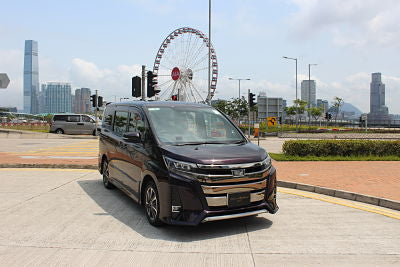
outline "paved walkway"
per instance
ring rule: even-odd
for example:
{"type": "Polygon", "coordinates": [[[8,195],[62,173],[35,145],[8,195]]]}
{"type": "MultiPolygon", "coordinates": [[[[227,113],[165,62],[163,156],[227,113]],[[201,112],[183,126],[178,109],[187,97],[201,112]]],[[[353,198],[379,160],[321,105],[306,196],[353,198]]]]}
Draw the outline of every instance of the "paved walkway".
{"type": "MultiPolygon", "coordinates": [[[[363,162],[356,162],[273,162],[278,170],[278,179],[283,181],[296,182],[325,187],[342,190],[400,201],[400,162],[367,161],[363,162]]],[[[47,139],[42,140],[0,139],[0,165],[5,164],[17,164],[21,163],[30,164],[72,164],[97,165],[98,144],[98,140],[62,140],[50,141],[47,139]]],[[[271,152],[279,152],[283,141],[273,140],[267,140],[259,144],[271,152]]]]}

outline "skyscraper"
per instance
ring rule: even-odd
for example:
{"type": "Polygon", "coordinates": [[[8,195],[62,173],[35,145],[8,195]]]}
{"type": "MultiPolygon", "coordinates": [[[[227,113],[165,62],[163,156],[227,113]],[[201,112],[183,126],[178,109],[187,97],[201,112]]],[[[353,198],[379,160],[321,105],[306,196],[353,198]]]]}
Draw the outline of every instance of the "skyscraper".
{"type": "Polygon", "coordinates": [[[315,80],[303,80],[301,83],[301,100],[305,101],[310,104],[312,104],[309,106],[316,106],[316,85],[315,80]]]}
{"type": "Polygon", "coordinates": [[[388,115],[388,109],[385,105],[385,84],[382,83],[381,77],[381,73],[372,73],[372,80],[370,84],[370,113],[384,115],[388,115]]]}
{"type": "Polygon", "coordinates": [[[80,88],[82,89],[77,89],[75,90],[74,105],[74,112],[77,113],[89,113],[91,110],[91,104],[90,100],[91,90],[88,88],[80,88]]]}
{"type": "Polygon", "coordinates": [[[29,40],[25,40],[24,64],[23,91],[24,113],[29,113],[33,114],[38,113],[38,103],[39,81],[38,54],[38,45],[37,41],[29,40]]]}
{"type": "Polygon", "coordinates": [[[385,84],[382,83],[381,77],[381,73],[372,73],[372,80],[370,84],[370,112],[368,115],[368,120],[369,124],[378,124],[376,125],[388,124],[391,117],[389,114],[387,105],[385,107],[385,84]]]}
{"type": "Polygon", "coordinates": [[[71,99],[72,101],[71,90],[71,85],[68,83],[53,82],[49,82],[42,86],[46,94],[45,100],[46,102],[46,109],[48,113],[62,113],[60,112],[68,113],[72,112],[72,106],[71,99]]]}

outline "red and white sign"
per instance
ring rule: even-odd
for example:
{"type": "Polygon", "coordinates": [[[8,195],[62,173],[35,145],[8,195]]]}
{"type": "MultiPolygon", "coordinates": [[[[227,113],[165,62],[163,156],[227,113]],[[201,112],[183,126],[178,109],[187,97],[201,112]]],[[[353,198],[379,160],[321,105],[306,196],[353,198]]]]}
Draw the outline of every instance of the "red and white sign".
{"type": "Polygon", "coordinates": [[[176,81],[177,80],[180,78],[180,71],[178,67],[174,67],[172,70],[171,75],[172,79],[176,81]]]}

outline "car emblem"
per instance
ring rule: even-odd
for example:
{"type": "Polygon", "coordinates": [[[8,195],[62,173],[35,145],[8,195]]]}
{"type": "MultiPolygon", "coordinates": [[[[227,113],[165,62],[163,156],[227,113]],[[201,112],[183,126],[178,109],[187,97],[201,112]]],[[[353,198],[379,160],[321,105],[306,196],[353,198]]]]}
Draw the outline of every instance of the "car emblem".
{"type": "Polygon", "coordinates": [[[236,170],[231,170],[233,176],[236,177],[241,177],[245,175],[245,169],[234,169],[236,170]]]}

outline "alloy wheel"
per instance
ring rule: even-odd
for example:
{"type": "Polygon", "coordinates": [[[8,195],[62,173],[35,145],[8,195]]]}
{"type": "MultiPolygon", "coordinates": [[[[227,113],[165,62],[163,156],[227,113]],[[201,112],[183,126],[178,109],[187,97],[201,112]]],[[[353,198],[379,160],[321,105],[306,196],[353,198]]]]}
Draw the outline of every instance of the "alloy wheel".
{"type": "Polygon", "coordinates": [[[157,220],[158,210],[158,204],[157,195],[155,191],[152,186],[149,186],[147,189],[145,197],[145,202],[146,212],[151,221],[153,221],[153,222],[157,220]]]}

